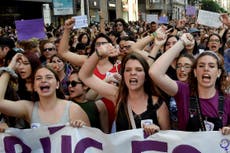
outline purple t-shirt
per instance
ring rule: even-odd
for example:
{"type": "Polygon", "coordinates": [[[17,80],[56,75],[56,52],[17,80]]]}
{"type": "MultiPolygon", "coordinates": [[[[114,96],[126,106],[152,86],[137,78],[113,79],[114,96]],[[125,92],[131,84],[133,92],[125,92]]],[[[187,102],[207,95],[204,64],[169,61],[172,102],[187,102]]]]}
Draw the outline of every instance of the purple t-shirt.
{"type": "MultiPolygon", "coordinates": [[[[189,118],[189,109],[190,97],[190,93],[189,84],[178,81],[177,82],[178,87],[178,91],[177,93],[174,97],[176,101],[178,110],[178,129],[181,130],[186,130],[186,126],[188,122],[189,118]]],[[[201,109],[203,115],[209,117],[218,117],[218,101],[219,93],[217,90],[216,93],[214,97],[207,99],[200,98],[199,101],[200,101],[201,109]]],[[[222,123],[223,121],[223,126],[229,125],[230,115],[230,96],[224,96],[225,100],[224,101],[224,111],[223,118],[222,123]]]]}

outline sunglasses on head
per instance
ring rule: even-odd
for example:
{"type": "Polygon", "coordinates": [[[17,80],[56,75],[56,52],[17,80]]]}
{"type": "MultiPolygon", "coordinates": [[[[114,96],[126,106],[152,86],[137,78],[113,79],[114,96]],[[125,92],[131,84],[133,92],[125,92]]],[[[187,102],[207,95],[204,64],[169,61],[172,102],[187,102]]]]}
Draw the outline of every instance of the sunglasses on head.
{"type": "Polygon", "coordinates": [[[72,87],[74,87],[78,84],[82,84],[82,82],[80,81],[67,81],[67,84],[69,87],[70,83],[72,87]]]}
{"type": "Polygon", "coordinates": [[[43,51],[50,51],[55,50],[55,48],[44,48],[43,51]]]}

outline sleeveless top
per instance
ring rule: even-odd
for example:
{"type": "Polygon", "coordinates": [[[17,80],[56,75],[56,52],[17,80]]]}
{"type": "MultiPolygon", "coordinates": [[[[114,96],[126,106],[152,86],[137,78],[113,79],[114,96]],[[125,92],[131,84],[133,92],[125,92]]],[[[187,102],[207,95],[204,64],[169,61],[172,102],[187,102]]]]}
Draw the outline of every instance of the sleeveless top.
{"type": "MultiPolygon", "coordinates": [[[[148,102],[147,109],[146,111],[138,115],[132,111],[133,113],[134,118],[136,126],[136,128],[141,128],[141,120],[151,119],[154,124],[159,125],[157,117],[157,109],[161,106],[163,102],[161,98],[158,98],[158,102],[157,103],[153,105],[152,96],[150,96],[148,98],[148,102]]],[[[132,129],[131,122],[130,124],[128,112],[124,111],[127,110],[127,106],[126,103],[122,103],[118,109],[116,123],[116,131],[122,131],[132,129]]]]}
{"type": "Polygon", "coordinates": [[[89,101],[82,103],[74,101],[86,112],[86,113],[90,121],[91,128],[92,127],[93,127],[101,129],[100,118],[100,116],[98,115],[100,115],[96,104],[95,101],[89,101]]]}
{"type": "MultiPolygon", "coordinates": [[[[101,99],[104,103],[107,109],[108,114],[109,126],[109,130],[113,129],[112,128],[112,125],[114,121],[115,117],[115,107],[113,102],[108,99],[107,99],[103,97],[101,98],[103,99],[101,99]]],[[[106,77],[106,74],[119,72],[120,70],[120,68],[121,64],[117,64],[119,65],[115,65],[106,73],[102,74],[97,67],[94,70],[94,75],[95,75],[102,80],[106,77]]]]}
{"type": "MultiPolygon", "coordinates": [[[[31,128],[37,128],[41,126],[46,126],[53,125],[53,124],[47,123],[43,123],[40,119],[38,111],[38,102],[35,102],[33,108],[31,120],[31,128]]],[[[65,109],[59,121],[56,123],[55,124],[64,124],[68,123],[70,118],[69,117],[69,112],[71,101],[68,101],[66,105],[65,109]]]]}

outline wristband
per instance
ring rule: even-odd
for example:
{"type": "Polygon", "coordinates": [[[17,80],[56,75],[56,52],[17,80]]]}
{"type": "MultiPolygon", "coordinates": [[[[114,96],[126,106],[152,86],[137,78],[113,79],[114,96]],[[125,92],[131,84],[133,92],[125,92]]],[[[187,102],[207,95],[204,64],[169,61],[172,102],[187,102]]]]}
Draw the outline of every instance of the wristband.
{"type": "Polygon", "coordinates": [[[0,67],[0,75],[1,75],[5,72],[6,72],[12,77],[16,79],[18,78],[18,76],[12,68],[6,67],[0,67]]]}
{"type": "Polygon", "coordinates": [[[156,60],[156,58],[150,55],[147,56],[154,61],[156,60]]]}

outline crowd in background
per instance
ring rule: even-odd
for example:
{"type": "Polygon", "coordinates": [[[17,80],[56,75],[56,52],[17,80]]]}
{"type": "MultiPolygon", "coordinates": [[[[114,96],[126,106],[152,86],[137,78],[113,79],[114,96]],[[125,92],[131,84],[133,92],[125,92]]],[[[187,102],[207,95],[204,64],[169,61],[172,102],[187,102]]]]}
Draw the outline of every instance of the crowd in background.
{"type": "Polygon", "coordinates": [[[230,101],[229,97],[230,87],[230,18],[225,14],[221,15],[222,27],[215,28],[197,24],[194,18],[188,17],[178,20],[172,20],[167,23],[159,24],[155,22],[148,23],[144,21],[128,22],[120,18],[111,23],[104,23],[104,16],[100,14],[100,24],[92,25],[84,28],[73,29],[75,19],[67,19],[65,24],[58,27],[46,24],[45,29],[47,35],[46,39],[17,40],[16,30],[9,26],[0,27],[0,82],[1,86],[0,93],[1,131],[8,127],[25,128],[31,128],[56,124],[65,124],[69,122],[73,126],[79,127],[85,125],[98,128],[107,133],[137,128],[143,128],[148,135],[160,130],[169,130],[202,131],[222,129],[223,134],[230,134],[230,101]]]}

